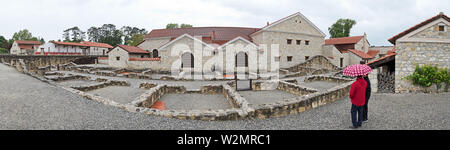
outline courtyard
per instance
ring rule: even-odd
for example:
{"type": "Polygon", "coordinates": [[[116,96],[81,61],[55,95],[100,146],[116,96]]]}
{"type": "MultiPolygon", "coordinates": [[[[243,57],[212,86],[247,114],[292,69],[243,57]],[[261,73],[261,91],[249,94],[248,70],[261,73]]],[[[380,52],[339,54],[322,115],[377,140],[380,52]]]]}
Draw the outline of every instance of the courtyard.
{"type": "MultiPolygon", "coordinates": [[[[272,130],[321,129],[347,129],[350,124],[350,103],[348,98],[343,98],[331,103],[301,113],[274,118],[258,119],[249,119],[233,121],[216,121],[182,120],[149,115],[141,113],[130,112],[90,100],[84,97],[67,91],[61,88],[40,81],[30,76],[20,73],[13,68],[0,64],[0,120],[0,129],[98,129],[102,130],[109,129],[139,129],[162,130],[216,129],[225,130],[261,130],[265,129],[272,130]]],[[[406,129],[450,129],[449,117],[450,109],[449,93],[427,94],[383,94],[373,93],[369,105],[369,122],[363,125],[362,130],[385,129],[391,130],[406,129]]],[[[210,84],[221,84],[225,81],[171,81],[139,79],[120,78],[131,83],[128,88],[138,88],[139,83],[148,82],[159,84],[181,85],[193,90],[198,89],[202,86],[210,84]]],[[[125,101],[116,100],[122,102],[127,102],[137,97],[141,93],[134,91],[138,93],[126,95],[125,101]]],[[[173,97],[177,98],[183,96],[167,94],[164,99],[173,97]]],[[[74,81],[74,84],[84,84],[84,82],[74,81]]],[[[173,102],[173,104],[186,106],[181,103],[173,102]]],[[[117,77],[103,77],[102,78],[112,79],[117,77]]],[[[190,99],[196,99],[193,95],[190,99]]],[[[125,90],[120,92],[129,93],[125,90]]],[[[89,77],[96,77],[94,74],[89,77]]]]}

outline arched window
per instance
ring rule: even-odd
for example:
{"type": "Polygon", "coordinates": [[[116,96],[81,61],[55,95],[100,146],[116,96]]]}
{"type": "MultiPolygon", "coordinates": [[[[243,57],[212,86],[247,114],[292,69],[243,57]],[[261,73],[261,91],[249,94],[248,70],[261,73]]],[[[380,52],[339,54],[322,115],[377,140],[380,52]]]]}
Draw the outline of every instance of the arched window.
{"type": "Polygon", "coordinates": [[[192,53],[187,52],[183,54],[182,54],[181,58],[182,60],[182,64],[181,64],[182,66],[180,67],[185,68],[194,68],[194,55],[193,57],[192,53]]]}
{"type": "Polygon", "coordinates": [[[248,57],[247,53],[243,52],[238,52],[240,53],[236,54],[235,61],[235,67],[248,67],[248,57]]]}
{"type": "Polygon", "coordinates": [[[158,58],[159,57],[158,52],[157,48],[156,50],[155,48],[152,52],[153,58],[158,58]]]}

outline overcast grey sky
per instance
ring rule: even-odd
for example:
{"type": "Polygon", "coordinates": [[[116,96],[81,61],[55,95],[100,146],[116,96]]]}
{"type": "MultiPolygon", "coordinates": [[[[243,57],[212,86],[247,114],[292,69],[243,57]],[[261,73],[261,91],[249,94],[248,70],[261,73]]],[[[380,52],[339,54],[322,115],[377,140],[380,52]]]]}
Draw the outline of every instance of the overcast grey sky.
{"type": "Polygon", "coordinates": [[[389,45],[387,39],[418,23],[434,16],[441,12],[449,15],[450,0],[270,0],[161,0],[0,0],[0,12],[1,16],[0,23],[0,34],[9,39],[16,32],[22,29],[28,29],[36,36],[43,37],[46,41],[60,39],[64,30],[73,26],[77,26],[86,31],[89,27],[102,25],[108,23],[114,24],[119,28],[125,25],[145,28],[150,31],[154,29],[164,28],[167,23],[187,23],[196,26],[226,26],[263,27],[268,21],[272,22],[299,11],[321,29],[329,38],[328,29],[338,18],[349,18],[358,21],[351,31],[351,35],[361,35],[366,32],[371,45],[389,45]]]}

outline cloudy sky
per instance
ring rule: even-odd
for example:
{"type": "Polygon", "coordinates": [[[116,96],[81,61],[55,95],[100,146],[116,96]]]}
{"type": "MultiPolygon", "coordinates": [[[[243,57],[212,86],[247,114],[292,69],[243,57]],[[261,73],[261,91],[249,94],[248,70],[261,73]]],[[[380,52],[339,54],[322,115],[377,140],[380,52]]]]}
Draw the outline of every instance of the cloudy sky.
{"type": "Polygon", "coordinates": [[[349,18],[358,21],[351,31],[351,35],[362,35],[365,31],[372,46],[389,45],[387,39],[424,20],[443,12],[448,15],[450,14],[450,0],[270,0],[169,0],[0,0],[0,12],[1,16],[0,23],[0,35],[11,38],[14,33],[22,29],[29,29],[34,36],[43,37],[46,41],[61,39],[63,31],[76,25],[85,31],[91,26],[100,26],[106,23],[114,24],[119,28],[124,25],[144,28],[148,30],[164,28],[167,23],[187,23],[196,26],[228,26],[251,27],[262,27],[268,22],[272,22],[299,11],[320,28],[329,38],[328,29],[338,18],[349,18]]]}

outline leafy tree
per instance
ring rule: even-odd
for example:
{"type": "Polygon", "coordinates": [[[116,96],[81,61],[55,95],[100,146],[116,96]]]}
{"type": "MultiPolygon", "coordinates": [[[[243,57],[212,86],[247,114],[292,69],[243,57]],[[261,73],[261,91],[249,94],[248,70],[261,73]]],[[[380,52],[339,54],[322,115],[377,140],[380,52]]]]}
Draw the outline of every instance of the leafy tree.
{"type": "Polygon", "coordinates": [[[14,40],[25,40],[38,41],[38,39],[37,38],[32,36],[32,34],[26,29],[22,29],[24,30],[20,30],[19,32],[14,33],[12,40],[13,39],[14,40]]]}
{"type": "Polygon", "coordinates": [[[100,38],[100,28],[94,27],[92,27],[88,29],[87,33],[89,38],[88,39],[89,41],[94,42],[98,42],[100,38]]]}
{"type": "Polygon", "coordinates": [[[174,29],[179,28],[179,25],[176,23],[170,23],[166,25],[166,29],[174,29]]]}
{"type": "Polygon", "coordinates": [[[166,25],[166,29],[170,29],[183,28],[190,28],[194,26],[189,24],[184,24],[184,23],[180,25],[176,23],[170,23],[166,25]]]}
{"type": "Polygon", "coordinates": [[[127,45],[132,46],[136,46],[142,42],[143,41],[144,41],[145,34],[134,34],[127,42],[126,40],[127,45]]]}
{"type": "Polygon", "coordinates": [[[0,53],[9,53],[9,43],[7,39],[2,36],[0,36],[0,53]]]}
{"type": "Polygon", "coordinates": [[[122,31],[118,30],[115,25],[111,24],[104,24],[103,26],[99,28],[99,38],[98,42],[105,43],[110,44],[108,45],[113,45],[122,44],[122,38],[123,34],[122,31]]]}
{"type": "Polygon", "coordinates": [[[182,24],[181,23],[180,28],[189,28],[193,27],[193,25],[187,24],[182,24]]]}
{"type": "Polygon", "coordinates": [[[85,32],[81,30],[76,26],[65,30],[64,31],[63,36],[64,42],[79,42],[84,41],[85,37],[85,32]]]}
{"type": "Polygon", "coordinates": [[[348,37],[350,36],[350,31],[352,27],[356,24],[356,21],[351,19],[340,19],[330,27],[328,29],[331,36],[331,38],[348,37]]]}
{"type": "Polygon", "coordinates": [[[147,30],[143,28],[142,29],[135,27],[125,26],[121,28],[122,33],[123,33],[125,45],[129,45],[128,40],[129,42],[132,37],[132,36],[137,35],[135,34],[144,35],[148,33],[148,31],[147,30]]]}

